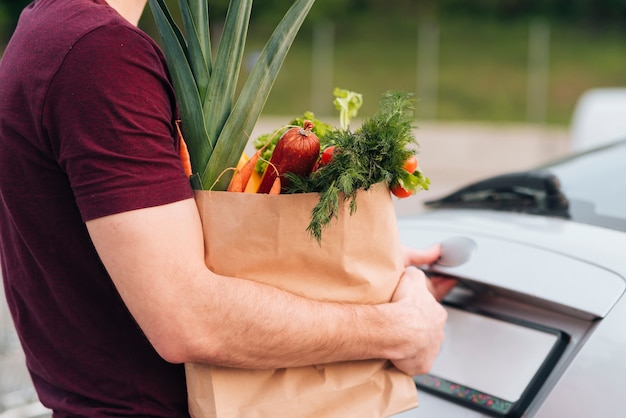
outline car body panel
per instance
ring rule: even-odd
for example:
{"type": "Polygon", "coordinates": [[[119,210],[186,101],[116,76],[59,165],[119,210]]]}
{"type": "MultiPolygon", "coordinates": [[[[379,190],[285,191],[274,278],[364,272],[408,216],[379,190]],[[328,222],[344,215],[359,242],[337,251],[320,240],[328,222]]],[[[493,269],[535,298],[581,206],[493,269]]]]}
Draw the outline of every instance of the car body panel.
{"type": "Polygon", "coordinates": [[[475,210],[440,210],[427,213],[418,217],[399,220],[400,235],[404,244],[417,248],[428,246],[452,236],[462,235],[475,240],[478,250],[468,262],[458,267],[449,268],[439,267],[435,270],[474,282],[512,291],[567,308],[592,317],[605,317],[626,289],[626,234],[603,228],[580,224],[560,219],[521,214],[475,210]]]}
{"type": "MultiPolygon", "coordinates": [[[[424,248],[453,236],[469,237],[476,243],[477,249],[467,263],[456,267],[429,266],[426,270],[459,278],[461,286],[446,299],[463,300],[467,305],[562,330],[571,337],[569,344],[526,410],[525,416],[552,417],[626,416],[626,407],[617,402],[626,384],[626,357],[622,355],[626,346],[626,334],[623,323],[626,316],[626,233],[554,217],[476,209],[439,209],[408,217],[400,217],[398,222],[402,243],[417,248],[424,248]],[[471,293],[468,297],[462,296],[463,291],[471,293]],[[603,399],[612,400],[602,404],[603,399]]],[[[480,417],[488,415],[448,401],[438,396],[418,390],[420,401],[419,408],[399,414],[398,418],[421,417],[480,417]]],[[[479,340],[487,335],[475,335],[479,340]]],[[[497,350],[487,346],[485,350],[497,350]]]]}
{"type": "Polygon", "coordinates": [[[586,418],[591,417],[626,417],[626,404],[624,400],[624,389],[626,385],[626,358],[625,354],[626,340],[625,324],[626,312],[626,301],[623,296],[609,315],[597,324],[592,335],[585,343],[577,354],[575,359],[552,389],[548,398],[542,405],[538,406],[536,416],[543,418],[549,418],[561,416],[586,418]]]}

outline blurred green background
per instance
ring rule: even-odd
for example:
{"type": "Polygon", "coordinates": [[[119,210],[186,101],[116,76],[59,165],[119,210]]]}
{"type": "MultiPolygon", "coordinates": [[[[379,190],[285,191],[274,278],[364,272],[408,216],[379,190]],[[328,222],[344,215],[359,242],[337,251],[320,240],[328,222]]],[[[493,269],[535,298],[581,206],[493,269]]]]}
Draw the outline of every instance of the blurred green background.
{"type": "MultiPolygon", "coordinates": [[[[366,115],[376,110],[380,96],[385,90],[395,89],[416,92],[418,119],[444,121],[526,122],[568,126],[577,98],[589,88],[626,86],[626,0],[318,0],[292,48],[265,108],[264,115],[298,115],[308,109],[320,116],[333,115],[332,88],[336,86],[363,93],[365,101],[361,114],[366,115]]],[[[240,76],[245,80],[246,72],[276,24],[290,4],[291,0],[266,0],[254,3],[245,66],[240,76]]],[[[29,1],[4,1],[0,6],[0,53],[9,38],[21,10],[29,1]]],[[[214,40],[218,39],[220,26],[228,5],[228,0],[211,0],[210,5],[214,40]]],[[[159,42],[149,9],[139,25],[159,42]]],[[[175,9],[178,0],[165,0],[175,9]]]]}

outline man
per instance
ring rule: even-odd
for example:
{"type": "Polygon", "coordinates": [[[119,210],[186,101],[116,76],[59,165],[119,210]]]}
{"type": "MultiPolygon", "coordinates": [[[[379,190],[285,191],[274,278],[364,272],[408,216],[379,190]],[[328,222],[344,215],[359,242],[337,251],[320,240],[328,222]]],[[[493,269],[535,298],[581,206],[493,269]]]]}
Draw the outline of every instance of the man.
{"type": "MultiPolygon", "coordinates": [[[[6,296],[26,355],[27,364],[42,403],[53,410],[55,416],[187,416],[183,362],[199,362],[248,368],[288,367],[344,360],[387,358],[406,373],[415,374],[429,370],[443,338],[445,312],[437,301],[455,284],[444,280],[429,282],[417,268],[407,268],[391,303],[369,306],[314,302],[264,285],[211,273],[204,264],[202,230],[191,190],[178,158],[179,144],[174,133],[175,101],[161,52],[151,39],[135,27],[147,0],[35,0],[25,11],[0,63],[0,251],[6,296]]],[[[433,263],[439,256],[439,247],[423,252],[405,250],[406,265],[433,263]]]]}

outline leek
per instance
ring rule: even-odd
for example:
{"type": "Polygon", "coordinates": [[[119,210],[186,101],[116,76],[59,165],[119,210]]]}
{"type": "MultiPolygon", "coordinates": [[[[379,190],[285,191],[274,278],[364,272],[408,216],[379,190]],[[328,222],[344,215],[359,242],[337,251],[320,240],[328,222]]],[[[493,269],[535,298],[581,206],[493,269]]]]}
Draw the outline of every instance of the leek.
{"type": "Polygon", "coordinates": [[[315,0],[296,0],[280,22],[267,42],[237,98],[236,91],[249,24],[252,0],[231,0],[225,20],[224,30],[214,58],[212,54],[209,27],[208,0],[179,0],[183,26],[182,31],[175,22],[164,0],[148,0],[162,42],[180,109],[183,133],[190,154],[195,187],[203,189],[226,190],[232,174],[230,168],[236,166],[258,120],[286,56],[302,24],[315,0]]]}

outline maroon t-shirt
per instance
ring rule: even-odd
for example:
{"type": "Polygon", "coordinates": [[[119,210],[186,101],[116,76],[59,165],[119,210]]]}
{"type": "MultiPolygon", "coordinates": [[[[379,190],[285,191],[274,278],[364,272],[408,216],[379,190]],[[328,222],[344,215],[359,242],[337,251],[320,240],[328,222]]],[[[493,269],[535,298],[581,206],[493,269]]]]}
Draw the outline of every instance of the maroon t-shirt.
{"type": "Polygon", "coordinates": [[[160,50],[148,36],[127,22],[101,0],[35,0],[24,12],[0,63],[0,257],[6,297],[26,355],[27,364],[42,403],[55,411],[55,416],[142,416],[175,417],[188,415],[183,366],[167,363],[155,352],[125,307],[95,250],[86,230],[85,221],[116,213],[175,202],[193,195],[180,163],[174,126],[175,98],[160,50]]]}

